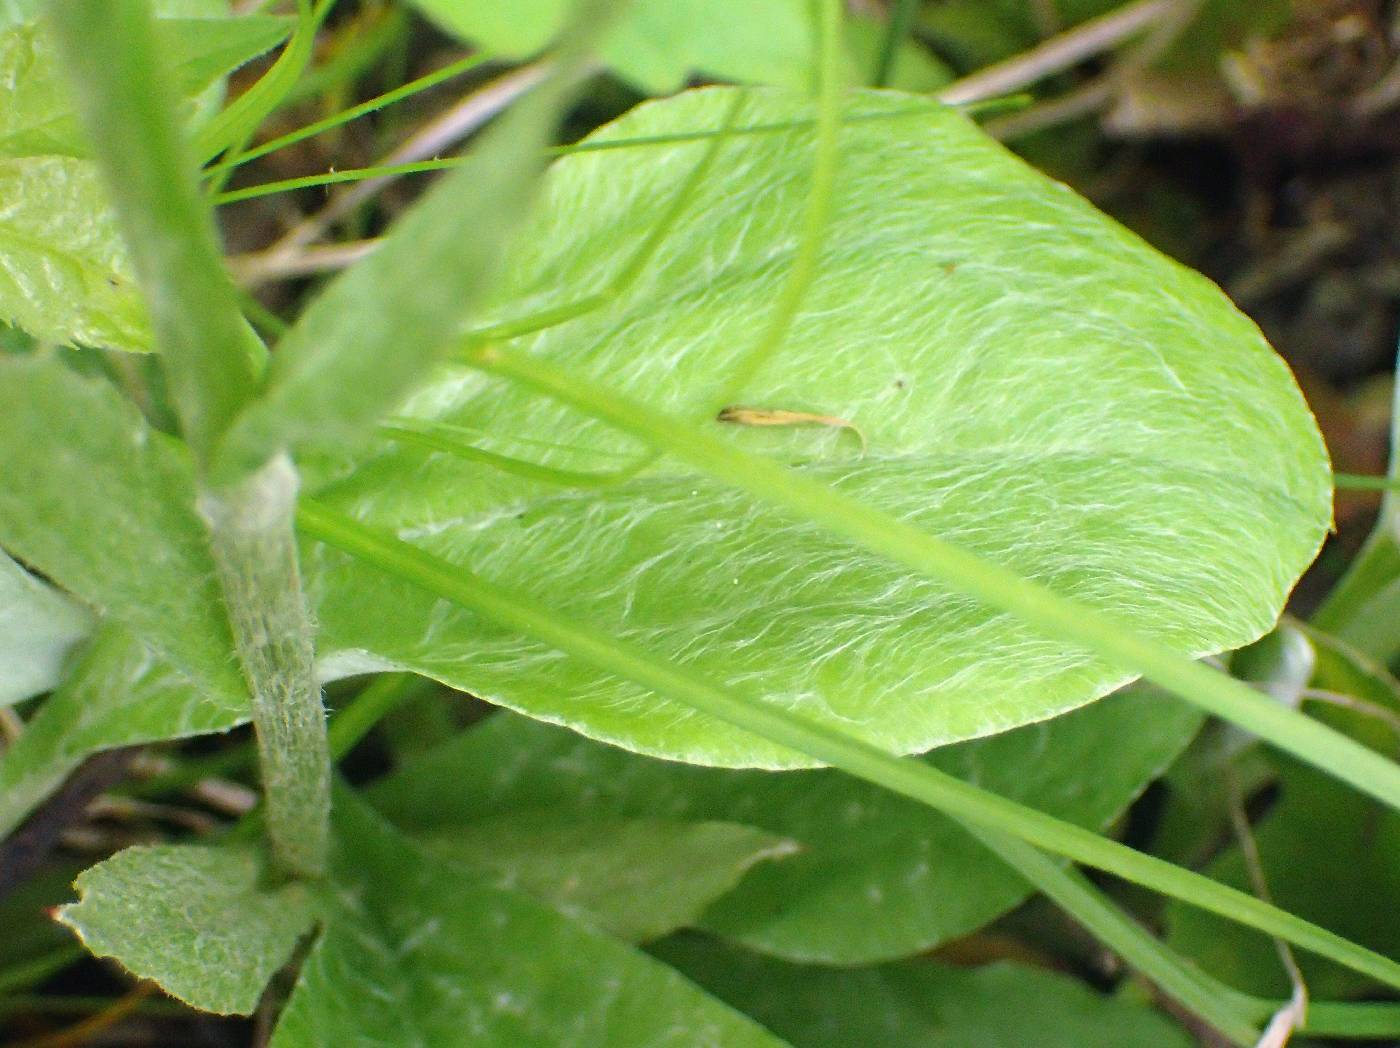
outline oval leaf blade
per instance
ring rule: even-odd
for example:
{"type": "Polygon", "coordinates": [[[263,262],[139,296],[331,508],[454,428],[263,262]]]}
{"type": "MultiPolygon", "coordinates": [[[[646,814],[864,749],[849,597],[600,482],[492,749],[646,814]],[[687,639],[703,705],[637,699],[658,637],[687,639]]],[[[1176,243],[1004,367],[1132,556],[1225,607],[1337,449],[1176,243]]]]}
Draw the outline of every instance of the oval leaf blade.
{"type": "MultiPolygon", "coordinates": [[[[800,239],[813,149],[812,104],[790,94],[752,91],[735,134],[637,281],[605,307],[519,340],[521,346],[797,468],[1078,601],[1175,650],[1198,656],[1247,643],[1269,628],[1330,524],[1330,473],[1320,435],[1285,364],[1214,285],[1154,251],[1062,186],[1028,168],[956,112],[904,95],[868,92],[854,97],[843,120],[838,191],[819,274],[784,345],[739,388],[731,383],[764,326],[800,239]]],[[[961,596],[661,459],[629,472],[645,451],[602,423],[469,372],[440,378],[408,405],[415,423],[451,424],[452,439],[498,456],[495,462],[407,445],[385,449],[321,495],[327,502],[602,629],[894,751],[908,753],[1041,720],[1098,698],[1126,681],[1121,671],[961,596]]],[[[308,570],[331,663],[409,667],[518,710],[645,753],[713,765],[785,767],[800,762],[790,753],[698,716],[399,584],[328,549],[307,549],[308,570]]],[[[607,288],[666,211],[706,141],[668,141],[583,152],[559,162],[494,307],[501,322],[607,288]]],[[[713,88],[638,107],[592,141],[703,133],[720,125],[733,93],[713,88]]]]}

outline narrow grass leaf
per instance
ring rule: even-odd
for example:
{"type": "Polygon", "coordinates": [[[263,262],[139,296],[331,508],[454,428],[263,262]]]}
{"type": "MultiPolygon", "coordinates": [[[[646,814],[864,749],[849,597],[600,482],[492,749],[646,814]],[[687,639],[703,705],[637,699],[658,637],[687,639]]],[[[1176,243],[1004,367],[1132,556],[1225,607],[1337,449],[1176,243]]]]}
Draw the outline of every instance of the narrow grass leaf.
{"type": "Polygon", "coordinates": [[[81,113],[100,163],[147,302],[151,306],[156,336],[185,434],[197,461],[205,460],[231,419],[252,392],[255,361],[262,347],[240,314],[233,288],[224,270],[208,209],[197,190],[194,165],[177,120],[174,98],[148,4],[143,0],[112,4],[99,0],[55,0],[49,7],[81,113]]]}
{"type": "MultiPolygon", "coordinates": [[[[259,400],[244,413],[229,441],[228,457],[235,470],[258,463],[277,451],[311,444],[337,449],[363,440],[369,427],[423,380],[427,371],[446,356],[476,310],[505,245],[531,201],[546,146],[572,98],[584,58],[579,50],[596,30],[591,24],[560,59],[558,69],[470,148],[471,163],[434,186],[412,209],[398,220],[381,248],[336,279],[316,298],[278,346],[259,400]]],[[[613,3],[592,0],[579,17],[601,21],[613,3]]]]}

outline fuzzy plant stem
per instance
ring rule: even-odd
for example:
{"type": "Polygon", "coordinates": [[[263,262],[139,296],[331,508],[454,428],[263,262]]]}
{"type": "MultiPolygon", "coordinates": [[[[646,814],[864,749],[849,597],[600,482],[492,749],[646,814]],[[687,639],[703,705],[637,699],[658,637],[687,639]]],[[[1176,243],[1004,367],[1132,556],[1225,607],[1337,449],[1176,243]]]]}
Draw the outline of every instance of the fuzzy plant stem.
{"type": "Polygon", "coordinates": [[[250,692],[266,802],[268,830],[278,862],[293,876],[314,877],[324,873],[329,842],[330,762],[324,710],[314,670],[313,630],[302,593],[293,527],[298,475],[287,456],[280,455],[232,486],[200,495],[199,508],[207,526],[242,669],[250,692]]]}

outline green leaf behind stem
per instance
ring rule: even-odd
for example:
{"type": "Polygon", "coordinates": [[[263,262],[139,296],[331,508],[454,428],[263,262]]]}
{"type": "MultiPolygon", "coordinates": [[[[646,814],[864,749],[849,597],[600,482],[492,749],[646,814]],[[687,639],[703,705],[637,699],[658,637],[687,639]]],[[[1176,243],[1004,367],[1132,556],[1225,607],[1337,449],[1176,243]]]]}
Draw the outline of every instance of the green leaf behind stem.
{"type": "MultiPolygon", "coordinates": [[[[704,915],[707,927],[767,952],[812,962],[857,963],[907,956],[969,932],[1025,899],[1032,889],[951,821],[933,811],[833,770],[778,774],[691,768],[640,757],[517,717],[501,715],[451,741],[377,785],[370,795],[379,808],[407,829],[444,838],[509,813],[559,812],[584,820],[618,816],[677,819],[716,819],[753,825],[798,842],[800,853],[756,868],[704,915]]],[[[1137,689],[1049,722],[940,750],[926,759],[947,772],[1088,826],[1103,827],[1178,754],[1200,724],[1199,715],[1153,691],[1137,689]]]]}

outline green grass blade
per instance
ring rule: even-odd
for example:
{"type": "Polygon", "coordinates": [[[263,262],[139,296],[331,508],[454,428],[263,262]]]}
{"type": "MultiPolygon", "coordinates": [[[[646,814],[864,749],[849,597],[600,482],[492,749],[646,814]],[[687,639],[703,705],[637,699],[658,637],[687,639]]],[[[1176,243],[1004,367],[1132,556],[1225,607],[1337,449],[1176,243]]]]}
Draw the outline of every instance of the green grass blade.
{"type": "Polygon", "coordinates": [[[449,353],[453,335],[463,331],[488,283],[503,249],[530,204],[549,138],[574,96],[576,84],[588,70],[587,46],[606,26],[615,0],[591,0],[581,8],[551,75],[478,140],[470,154],[474,162],[439,183],[398,222],[379,249],[331,283],[280,342],[260,398],[239,419],[228,443],[225,468],[235,473],[283,449],[313,444],[343,447],[363,440],[373,424],[419,383],[426,372],[449,353]]]}
{"type": "Polygon", "coordinates": [[[1102,943],[1116,952],[1126,963],[1156,984],[1159,988],[1239,1045],[1253,1045],[1258,1039],[1255,1002],[1220,983],[1187,962],[1110,901],[1089,879],[1075,869],[1066,869],[1039,850],[1013,837],[1002,836],[966,826],[984,845],[1080,923],[1102,943]]]}
{"type": "MultiPolygon", "coordinates": [[[[1385,494],[1379,519],[1362,549],[1352,561],[1343,577],[1332,589],[1312,620],[1318,627],[1362,648],[1375,658],[1390,662],[1400,650],[1400,640],[1392,629],[1378,637],[1371,623],[1393,621],[1400,609],[1400,512],[1400,497],[1392,485],[1400,483],[1400,383],[1396,383],[1392,407],[1390,462],[1383,485],[1377,485],[1385,494]]],[[[1338,487],[1344,486],[1342,479],[1362,480],[1342,474],[1337,477],[1338,487]]],[[[1382,478],[1366,478],[1367,486],[1382,478]]]]}
{"type": "Polygon", "coordinates": [[[739,451],[693,425],[663,415],[634,400],[600,389],[587,377],[529,357],[489,348],[473,351],[469,359],[479,367],[503,375],[604,420],[709,475],[787,513],[817,523],[859,545],[1019,617],[1050,635],[1084,647],[1313,765],[1393,807],[1400,809],[1400,766],[1333,729],[1260,695],[1247,685],[1117,626],[1111,619],[879,511],[767,459],[739,451]]]}
{"type": "Polygon", "coordinates": [[[378,566],[381,570],[607,670],[700,711],[997,835],[1011,836],[1291,942],[1392,986],[1400,987],[1400,964],[1242,892],[981,789],[920,762],[900,758],[787,710],[767,706],[697,677],[682,666],[568,620],[545,607],[491,583],[399,539],[371,530],[313,501],[303,499],[296,518],[303,533],[378,566]]]}
{"type": "Polygon", "coordinates": [[[313,54],[317,34],[336,0],[321,0],[312,8],[307,0],[299,0],[297,24],[292,36],[271,69],[203,128],[195,139],[194,152],[201,162],[206,162],[239,143],[247,140],[290,91],[305,70],[313,54]]]}
{"type": "Polygon", "coordinates": [[[481,54],[474,54],[360,104],[241,152],[236,157],[207,168],[204,173],[206,177],[218,175],[261,157],[341,126],[461,75],[485,63],[488,57],[481,54]]]}
{"type": "Polygon", "coordinates": [[[95,145],[155,323],[157,338],[189,444],[199,460],[206,460],[220,435],[253,392],[255,354],[261,346],[241,317],[233,287],[223,270],[212,224],[196,186],[194,162],[180,132],[168,77],[160,64],[149,5],[145,0],[111,3],[101,0],[56,0],[50,6],[82,114],[95,145]]]}
{"type": "Polygon", "coordinates": [[[838,0],[822,0],[817,10],[819,42],[818,99],[815,154],[800,243],[780,295],[756,344],[736,365],[715,397],[714,410],[738,399],[748,383],[781,346],[818,271],[818,267],[835,194],[838,159],[838,134],[841,122],[841,8],[838,0]]]}
{"type": "Polygon", "coordinates": [[[890,14],[888,24],[870,84],[875,87],[884,87],[889,84],[900,48],[908,37],[918,6],[917,0],[897,0],[890,14]]]}

